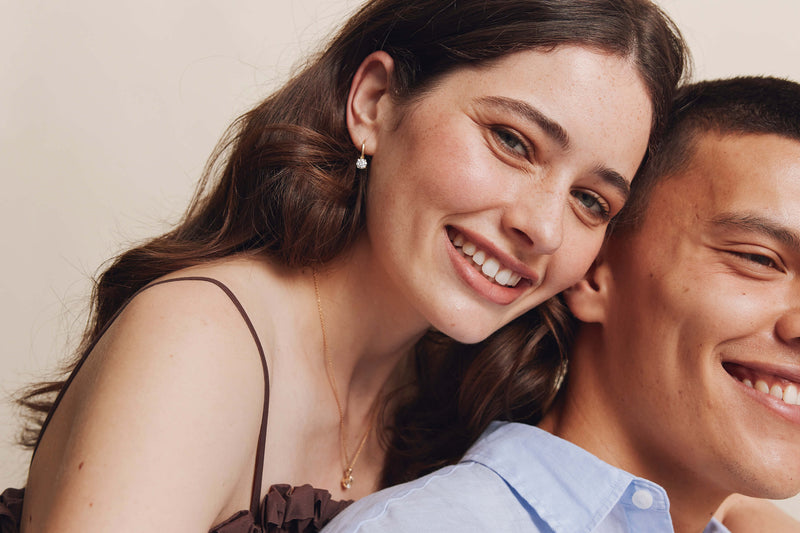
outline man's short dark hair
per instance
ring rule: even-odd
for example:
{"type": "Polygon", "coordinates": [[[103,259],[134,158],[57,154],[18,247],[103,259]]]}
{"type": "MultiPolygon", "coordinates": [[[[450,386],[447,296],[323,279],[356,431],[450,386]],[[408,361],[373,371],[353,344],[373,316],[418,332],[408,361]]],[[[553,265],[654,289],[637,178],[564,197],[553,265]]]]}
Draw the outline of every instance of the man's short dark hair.
{"type": "Polygon", "coordinates": [[[658,181],[684,171],[693,158],[699,136],[708,133],[721,135],[772,134],[800,141],[800,84],[789,80],[771,77],[738,77],[729,79],[705,81],[684,86],[677,93],[670,116],[663,134],[647,155],[633,183],[629,202],[616,219],[613,226],[619,230],[629,230],[637,228],[646,208],[651,190],[658,181]]]}

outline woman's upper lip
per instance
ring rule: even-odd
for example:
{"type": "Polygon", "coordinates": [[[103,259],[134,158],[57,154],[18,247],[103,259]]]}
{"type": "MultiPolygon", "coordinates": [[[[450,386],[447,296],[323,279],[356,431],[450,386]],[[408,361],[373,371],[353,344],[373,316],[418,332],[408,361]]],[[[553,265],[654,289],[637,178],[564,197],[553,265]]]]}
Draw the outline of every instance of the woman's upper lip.
{"type": "Polygon", "coordinates": [[[540,275],[521,261],[512,255],[505,252],[486,239],[481,236],[463,228],[451,225],[454,231],[463,234],[465,238],[490,255],[494,256],[501,262],[502,266],[510,269],[516,273],[529,280],[534,287],[540,285],[540,275]]]}

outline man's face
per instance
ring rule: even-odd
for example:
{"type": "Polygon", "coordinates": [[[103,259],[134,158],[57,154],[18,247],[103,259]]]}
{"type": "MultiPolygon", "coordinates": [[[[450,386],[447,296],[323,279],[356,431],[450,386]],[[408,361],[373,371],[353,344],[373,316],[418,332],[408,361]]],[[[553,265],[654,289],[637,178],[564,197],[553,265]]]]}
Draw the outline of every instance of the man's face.
{"type": "Polygon", "coordinates": [[[606,256],[611,282],[603,331],[608,349],[597,369],[630,442],[625,444],[641,462],[645,474],[663,482],[685,480],[762,497],[785,498],[800,491],[800,370],[800,142],[772,135],[729,135],[701,134],[690,166],[679,175],[665,179],[654,189],[640,231],[611,241],[606,256]]]}

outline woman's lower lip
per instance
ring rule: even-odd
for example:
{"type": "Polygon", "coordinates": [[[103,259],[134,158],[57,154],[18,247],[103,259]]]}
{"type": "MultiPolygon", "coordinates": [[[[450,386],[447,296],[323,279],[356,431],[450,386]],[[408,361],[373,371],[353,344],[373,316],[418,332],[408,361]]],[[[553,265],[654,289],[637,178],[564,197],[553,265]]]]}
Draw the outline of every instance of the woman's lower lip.
{"type": "Polygon", "coordinates": [[[449,257],[458,276],[470,287],[484,298],[494,303],[501,305],[507,305],[511,303],[524,293],[530,284],[524,279],[515,287],[510,287],[502,286],[488,279],[473,266],[473,262],[456,249],[448,237],[447,232],[445,232],[446,244],[449,257]]]}

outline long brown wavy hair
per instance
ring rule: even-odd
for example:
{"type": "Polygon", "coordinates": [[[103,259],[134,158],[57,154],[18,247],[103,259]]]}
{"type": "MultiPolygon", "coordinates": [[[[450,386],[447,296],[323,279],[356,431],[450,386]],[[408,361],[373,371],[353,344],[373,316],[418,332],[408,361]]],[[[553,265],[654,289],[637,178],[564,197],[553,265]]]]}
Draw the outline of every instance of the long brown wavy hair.
{"type": "MultiPolygon", "coordinates": [[[[283,86],[233,123],[209,160],[194,199],[180,222],[169,232],[119,255],[95,281],[90,318],[70,369],[96,340],[111,317],[137,290],[169,272],[239,253],[264,253],[286,266],[296,268],[325,263],[347,249],[362,232],[368,176],[352,164],[359,153],[351,142],[346,125],[345,106],[353,77],[364,57],[377,50],[386,51],[396,62],[391,94],[400,104],[421,96],[445,74],[463,66],[481,64],[514,52],[573,44],[606,51],[632,60],[649,92],[654,110],[654,131],[658,131],[676,85],[688,64],[684,41],[668,17],[649,0],[371,0],[353,15],[325,49],[283,86]]],[[[493,417],[535,417],[551,399],[554,378],[562,367],[558,346],[561,339],[544,333],[558,330],[566,315],[555,300],[522,317],[478,345],[463,346],[432,332],[417,345],[414,361],[419,379],[413,392],[389,420],[387,438],[389,453],[383,483],[388,484],[406,479],[457,458],[493,417]]],[[[63,388],[64,380],[33,385],[18,401],[30,417],[20,441],[33,447],[39,437],[43,415],[52,407],[54,394],[63,388]]]]}

